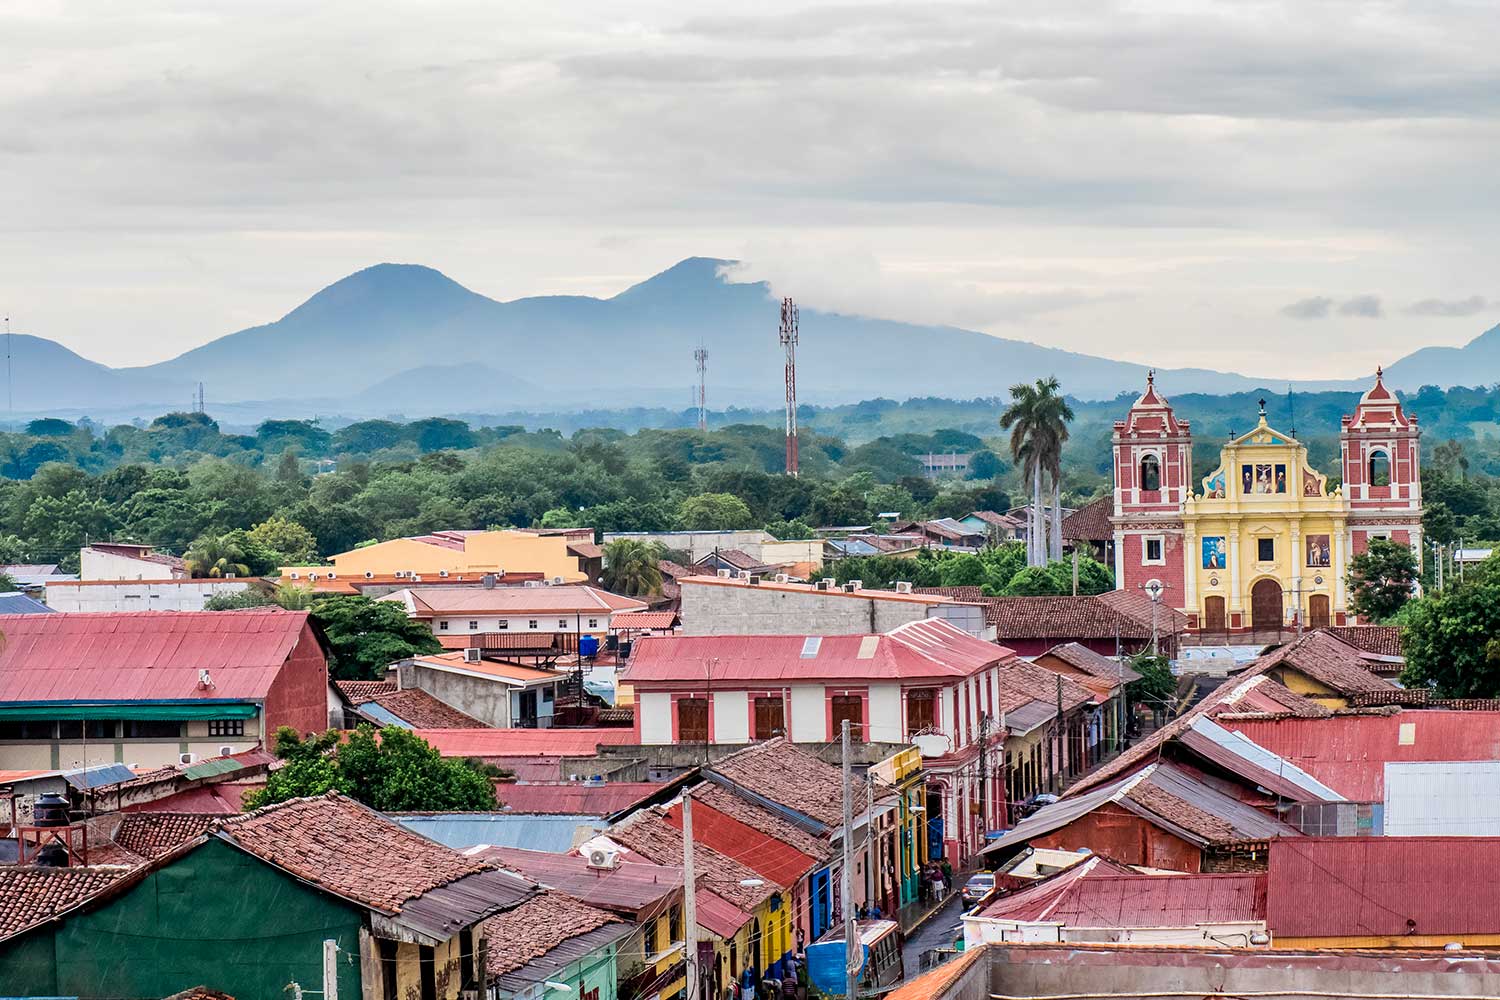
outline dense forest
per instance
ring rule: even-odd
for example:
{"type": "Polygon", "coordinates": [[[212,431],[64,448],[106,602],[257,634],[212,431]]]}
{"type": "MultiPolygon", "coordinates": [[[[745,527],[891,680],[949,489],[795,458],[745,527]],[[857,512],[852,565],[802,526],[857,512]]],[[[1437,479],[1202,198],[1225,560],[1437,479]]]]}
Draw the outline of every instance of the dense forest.
{"type": "MultiPolygon", "coordinates": [[[[147,424],[109,427],[41,418],[0,438],[0,562],[75,562],[79,546],[93,539],[136,539],[180,554],[197,539],[235,533],[255,572],[282,561],[323,556],[366,542],[441,528],[590,525],[600,530],[767,527],[782,538],[802,534],[813,526],[869,523],[881,511],[909,517],[961,516],[975,509],[1005,509],[1026,496],[998,427],[1001,400],[926,400],[807,409],[800,479],[783,476],[783,434],[772,421],[695,428],[578,429],[568,433],[519,425],[479,426],[443,417],[407,422],[372,420],[328,428],[313,420],[270,420],[244,433],[230,433],[205,414],[171,413],[147,424]],[[976,453],[970,478],[936,484],[922,477],[916,455],[931,451],[976,453]],[[865,433],[846,437],[831,432],[857,426],[865,433]],[[930,427],[938,419],[950,419],[957,427],[930,427]]],[[[1500,389],[1421,390],[1405,402],[1423,418],[1428,537],[1438,542],[1500,540],[1500,389]]],[[[1072,401],[1076,417],[1062,457],[1064,502],[1078,506],[1109,488],[1111,425],[1131,402],[1124,396],[1106,403],[1072,401]]],[[[1337,421],[1357,400],[1350,393],[1320,393],[1267,401],[1268,418],[1280,428],[1297,427],[1314,463],[1337,480],[1337,421]]],[[[1244,395],[1174,398],[1178,412],[1192,420],[1200,475],[1217,462],[1215,443],[1254,425],[1258,400],[1244,395]]]]}

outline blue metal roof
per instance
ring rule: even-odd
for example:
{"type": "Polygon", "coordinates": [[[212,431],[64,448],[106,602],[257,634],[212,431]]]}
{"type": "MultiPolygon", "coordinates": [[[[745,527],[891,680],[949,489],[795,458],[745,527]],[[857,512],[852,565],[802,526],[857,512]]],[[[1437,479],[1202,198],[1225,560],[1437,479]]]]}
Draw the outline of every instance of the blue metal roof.
{"type": "Polygon", "coordinates": [[[63,777],[68,784],[79,789],[91,789],[133,779],[136,775],[130,768],[123,764],[115,763],[64,772],[63,777]]]}
{"type": "Polygon", "coordinates": [[[429,815],[393,815],[395,819],[407,829],[452,848],[460,850],[480,845],[562,853],[569,851],[579,839],[587,839],[608,826],[602,817],[583,815],[551,815],[500,813],[445,813],[429,815]],[[586,832],[582,838],[574,837],[581,826],[586,832]]]}
{"type": "Polygon", "coordinates": [[[411,723],[399,717],[375,702],[367,702],[358,707],[358,713],[369,718],[383,726],[388,725],[394,725],[404,729],[411,730],[415,728],[411,723]]]}
{"type": "Polygon", "coordinates": [[[54,609],[18,591],[0,592],[0,614],[23,614],[56,613],[54,609]]]}

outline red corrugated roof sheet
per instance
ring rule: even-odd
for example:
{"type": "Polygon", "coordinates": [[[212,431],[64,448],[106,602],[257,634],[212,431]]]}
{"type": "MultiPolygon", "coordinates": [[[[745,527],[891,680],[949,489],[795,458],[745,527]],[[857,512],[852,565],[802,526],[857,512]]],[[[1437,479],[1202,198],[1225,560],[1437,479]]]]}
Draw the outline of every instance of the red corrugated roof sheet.
{"type": "Polygon", "coordinates": [[[1279,842],[1270,853],[1268,925],[1273,935],[1283,937],[1329,937],[1486,934],[1500,933],[1500,899],[1488,874],[1500,867],[1500,837],[1351,837],[1347,838],[1308,838],[1279,842]]]}
{"type": "Polygon", "coordinates": [[[628,612],[614,615],[610,622],[610,628],[614,630],[635,629],[671,629],[678,618],[675,611],[649,611],[647,612],[628,612]]]}
{"type": "MultiPolygon", "coordinates": [[[[773,884],[783,888],[790,888],[817,863],[816,859],[702,802],[695,802],[693,812],[693,839],[695,844],[703,844],[745,865],[773,884]]],[[[665,811],[666,821],[678,830],[682,829],[681,803],[675,803],[665,811]]]]}
{"type": "Polygon", "coordinates": [[[967,677],[1014,654],[1009,649],[976,638],[939,618],[905,624],[884,634],[812,637],[800,635],[760,636],[648,636],[638,641],[621,679],[632,683],[684,681],[703,682],[707,663],[714,682],[849,679],[910,679],[967,677]]]}
{"type": "Polygon", "coordinates": [[[505,808],[517,813],[560,814],[603,816],[611,815],[645,798],[662,787],[660,783],[642,782],[611,782],[603,784],[591,784],[579,782],[528,784],[502,784],[497,787],[497,797],[505,808]]]}
{"type": "Polygon", "coordinates": [[[628,728],[554,729],[501,728],[497,729],[463,729],[417,730],[416,734],[437,749],[446,757],[592,756],[600,745],[627,745],[635,741],[634,731],[628,728]]]}
{"type": "Polygon", "coordinates": [[[1240,719],[1230,717],[1217,720],[1224,727],[1241,733],[1262,747],[1290,761],[1352,801],[1384,801],[1384,764],[1389,761],[1415,762],[1500,760],[1500,712],[1421,710],[1385,715],[1338,715],[1328,718],[1240,719]],[[1401,726],[1410,724],[1410,745],[1401,745],[1401,726]]]}
{"type": "Polygon", "coordinates": [[[1001,898],[984,909],[982,916],[1003,920],[1059,922],[1074,927],[1140,928],[1151,927],[1186,927],[1201,923],[1264,920],[1267,903],[1266,876],[1254,873],[1216,874],[1144,875],[1122,871],[1114,865],[1090,860],[1033,886],[1001,898]]]}
{"type": "Polygon", "coordinates": [[[220,612],[57,613],[46,615],[0,616],[0,633],[7,639],[0,651],[0,703],[13,702],[263,699],[307,625],[307,613],[257,609],[220,612]],[[199,687],[199,670],[209,670],[213,687],[199,687]]]}

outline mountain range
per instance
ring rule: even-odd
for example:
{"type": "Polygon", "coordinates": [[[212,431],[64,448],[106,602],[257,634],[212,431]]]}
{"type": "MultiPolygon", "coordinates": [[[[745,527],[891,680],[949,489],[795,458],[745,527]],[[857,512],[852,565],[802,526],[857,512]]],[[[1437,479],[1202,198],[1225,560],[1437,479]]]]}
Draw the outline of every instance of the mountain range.
{"type": "MultiPolygon", "coordinates": [[[[687,407],[694,378],[693,349],[707,349],[710,407],[774,405],[782,396],[783,358],[777,339],[778,307],[766,283],[732,283],[722,276],[728,261],[691,257],[613,297],[539,296],[500,302],[475,293],[430,267],[380,263],[327,286],[277,321],[228,334],[160,364],[111,370],[41,337],[16,334],[9,345],[11,405],[17,413],[88,414],[100,419],[153,415],[185,407],[202,381],[214,413],[233,412],[250,421],[265,416],[404,416],[645,406],[687,407]]],[[[872,398],[996,396],[1017,381],[1053,374],[1076,399],[1108,399],[1143,384],[1146,367],[946,326],[926,326],[803,308],[798,356],[799,397],[805,402],[834,404],[872,398]]],[[[1387,368],[1387,379],[1398,388],[1500,382],[1499,325],[1460,348],[1423,348],[1387,368]]],[[[1285,386],[1286,381],[1203,369],[1174,369],[1159,373],[1174,393],[1224,393],[1285,386]]],[[[1297,382],[1305,390],[1357,388],[1360,382],[1297,382]]]]}

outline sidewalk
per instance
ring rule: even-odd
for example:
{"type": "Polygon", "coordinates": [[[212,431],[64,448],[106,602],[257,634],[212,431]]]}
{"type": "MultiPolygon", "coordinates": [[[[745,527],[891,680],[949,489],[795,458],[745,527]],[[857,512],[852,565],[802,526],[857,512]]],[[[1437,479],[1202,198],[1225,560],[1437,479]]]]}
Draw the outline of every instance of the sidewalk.
{"type": "Polygon", "coordinates": [[[927,904],[913,902],[900,907],[895,916],[905,937],[915,932],[935,914],[943,909],[960,893],[961,889],[954,889],[940,900],[927,904]]]}

